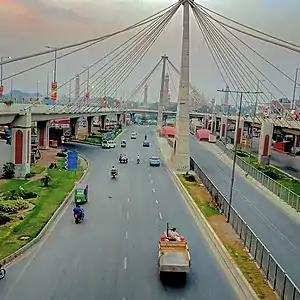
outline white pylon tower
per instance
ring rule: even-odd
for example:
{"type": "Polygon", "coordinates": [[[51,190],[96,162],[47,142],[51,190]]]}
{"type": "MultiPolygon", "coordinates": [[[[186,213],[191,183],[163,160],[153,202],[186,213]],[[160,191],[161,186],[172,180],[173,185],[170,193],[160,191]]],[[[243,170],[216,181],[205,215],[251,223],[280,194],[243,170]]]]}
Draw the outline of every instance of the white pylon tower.
{"type": "Polygon", "coordinates": [[[165,78],[166,62],[168,58],[165,54],[163,57],[162,55],[162,64],[163,62],[162,69],[161,81],[160,96],[158,106],[157,126],[157,130],[160,130],[163,124],[163,110],[164,92],[165,82],[165,78]]]}
{"type": "Polygon", "coordinates": [[[190,113],[189,104],[189,44],[189,7],[190,5],[188,0],[183,3],[183,30],[182,45],[181,68],[179,88],[178,101],[177,108],[176,123],[175,138],[173,146],[173,154],[172,161],[174,169],[179,172],[188,172],[190,169],[190,148],[189,141],[190,137],[189,128],[189,111],[190,113]]]}

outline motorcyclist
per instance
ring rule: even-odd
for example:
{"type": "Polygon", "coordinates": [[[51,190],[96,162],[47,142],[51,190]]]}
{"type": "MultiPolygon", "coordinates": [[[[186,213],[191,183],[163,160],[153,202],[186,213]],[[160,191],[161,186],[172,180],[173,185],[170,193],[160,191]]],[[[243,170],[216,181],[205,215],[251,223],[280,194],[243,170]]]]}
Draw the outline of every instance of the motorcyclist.
{"type": "Polygon", "coordinates": [[[73,210],[74,217],[76,215],[81,219],[83,219],[84,215],[84,210],[80,207],[79,203],[76,203],[76,205],[73,210]]]}
{"type": "Polygon", "coordinates": [[[145,135],[145,140],[147,140],[147,135],[145,135]]]}
{"type": "Polygon", "coordinates": [[[141,162],[140,161],[140,155],[138,153],[137,158],[137,163],[141,162]]]}
{"type": "Polygon", "coordinates": [[[111,173],[116,173],[117,171],[117,170],[114,165],[113,165],[111,169],[111,173]]]}

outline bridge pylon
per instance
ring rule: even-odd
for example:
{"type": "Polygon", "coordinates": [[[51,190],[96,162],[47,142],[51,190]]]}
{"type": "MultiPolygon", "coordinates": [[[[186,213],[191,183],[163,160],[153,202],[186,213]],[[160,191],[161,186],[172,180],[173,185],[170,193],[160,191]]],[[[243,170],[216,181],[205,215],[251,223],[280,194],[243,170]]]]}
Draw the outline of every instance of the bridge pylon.
{"type": "Polygon", "coordinates": [[[165,54],[163,57],[162,55],[162,70],[161,81],[160,96],[158,104],[158,108],[157,123],[157,130],[160,131],[163,124],[163,112],[164,108],[163,106],[164,96],[165,80],[166,62],[168,58],[165,54]]]}
{"type": "Polygon", "coordinates": [[[183,4],[183,31],[182,44],[181,67],[178,101],[177,107],[176,124],[175,137],[173,145],[173,149],[172,162],[174,169],[179,172],[188,172],[190,169],[190,165],[189,124],[189,110],[190,112],[189,103],[189,44],[189,20],[189,2],[185,1],[183,4]]]}

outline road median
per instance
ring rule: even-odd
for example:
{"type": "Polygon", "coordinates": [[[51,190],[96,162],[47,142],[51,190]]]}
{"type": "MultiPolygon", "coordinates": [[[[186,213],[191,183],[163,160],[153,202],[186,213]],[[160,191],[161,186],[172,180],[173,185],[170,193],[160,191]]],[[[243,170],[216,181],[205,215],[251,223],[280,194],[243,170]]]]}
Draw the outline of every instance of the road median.
{"type": "MultiPolygon", "coordinates": [[[[17,207],[18,210],[13,212],[11,208],[7,207],[8,211],[12,211],[5,214],[10,220],[6,223],[0,226],[0,263],[8,264],[18,257],[24,254],[31,247],[43,238],[48,230],[56,221],[72,199],[76,184],[83,180],[89,168],[89,162],[84,157],[80,156],[80,167],[76,172],[64,169],[64,157],[57,161],[57,166],[51,169],[47,168],[47,173],[43,178],[23,180],[11,180],[1,185],[2,197],[11,197],[16,203],[22,201],[27,202],[27,205],[23,207],[17,207]],[[35,197],[24,200],[20,200],[19,195],[20,191],[22,193],[36,195],[35,197]]],[[[8,202],[12,200],[2,201],[0,199],[0,203],[8,202]]]]}

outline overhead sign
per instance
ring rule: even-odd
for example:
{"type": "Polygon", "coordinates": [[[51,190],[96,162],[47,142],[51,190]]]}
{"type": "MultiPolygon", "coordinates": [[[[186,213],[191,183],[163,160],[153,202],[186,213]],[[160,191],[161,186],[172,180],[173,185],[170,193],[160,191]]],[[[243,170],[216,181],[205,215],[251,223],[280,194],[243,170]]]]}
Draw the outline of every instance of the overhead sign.
{"type": "Polygon", "coordinates": [[[65,165],[68,170],[77,170],[78,168],[78,152],[74,151],[68,151],[65,160],[65,165]]]}

